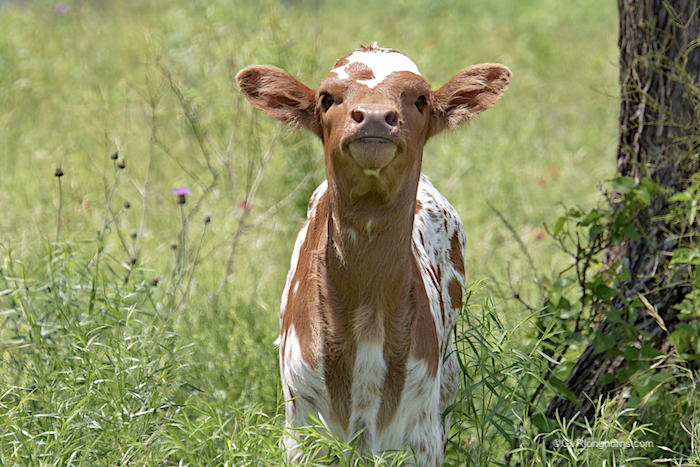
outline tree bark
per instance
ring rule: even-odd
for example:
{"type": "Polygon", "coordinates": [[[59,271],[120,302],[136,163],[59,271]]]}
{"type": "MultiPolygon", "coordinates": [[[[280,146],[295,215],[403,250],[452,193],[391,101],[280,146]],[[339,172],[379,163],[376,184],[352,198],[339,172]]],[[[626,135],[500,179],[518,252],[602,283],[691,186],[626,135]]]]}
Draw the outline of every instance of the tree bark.
{"type": "MultiPolygon", "coordinates": [[[[698,143],[700,131],[700,109],[698,90],[700,79],[700,18],[698,0],[618,0],[620,27],[619,33],[621,104],[617,168],[620,175],[633,178],[638,183],[644,176],[676,193],[685,190],[698,169],[698,143]]],[[[677,271],[669,262],[683,235],[665,217],[672,205],[666,197],[655,196],[649,208],[637,217],[640,241],[627,241],[610,252],[611,259],[621,259],[623,266],[629,269],[630,279],[614,285],[619,294],[607,306],[625,310],[626,304],[641,294],[658,312],[667,330],[643,308],[638,310],[634,325],[638,331],[638,341],[624,346],[649,344],[665,352],[669,351],[668,335],[679,321],[674,306],[682,301],[689,290],[687,285],[678,286],[677,271]]],[[[580,411],[583,418],[592,419],[595,401],[601,396],[613,396],[620,388],[619,383],[598,384],[600,377],[607,373],[616,374],[624,362],[624,358],[607,353],[596,353],[591,343],[581,355],[566,380],[567,387],[576,394],[579,404],[558,396],[549,405],[546,415],[571,419],[580,411]]],[[[598,331],[612,335],[616,324],[603,319],[598,331]]]]}

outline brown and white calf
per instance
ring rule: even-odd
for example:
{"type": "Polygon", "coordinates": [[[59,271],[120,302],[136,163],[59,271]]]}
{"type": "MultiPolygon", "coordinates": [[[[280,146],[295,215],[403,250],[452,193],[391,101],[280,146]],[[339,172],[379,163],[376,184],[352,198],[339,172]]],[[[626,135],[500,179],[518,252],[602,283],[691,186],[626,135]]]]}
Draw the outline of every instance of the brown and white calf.
{"type": "MultiPolygon", "coordinates": [[[[441,415],[455,399],[459,371],[450,336],[461,304],[464,279],[465,231],[456,211],[420,171],[425,141],[447,127],[452,128],[492,106],[509,86],[510,70],[496,63],[466,67],[435,92],[411,60],[398,51],[375,46],[363,47],[340,59],[314,91],[281,69],[269,66],[251,66],[237,74],[238,87],[254,106],[266,114],[316,134],[324,144],[327,180],[316,189],[308,206],[308,218],[297,238],[281,302],[280,363],[288,427],[308,425],[309,414],[323,419],[334,433],[347,440],[361,430],[359,452],[413,449],[418,466],[440,466],[451,422],[441,415]]],[[[292,432],[285,440],[289,460],[295,459],[302,448],[292,432]]]]}

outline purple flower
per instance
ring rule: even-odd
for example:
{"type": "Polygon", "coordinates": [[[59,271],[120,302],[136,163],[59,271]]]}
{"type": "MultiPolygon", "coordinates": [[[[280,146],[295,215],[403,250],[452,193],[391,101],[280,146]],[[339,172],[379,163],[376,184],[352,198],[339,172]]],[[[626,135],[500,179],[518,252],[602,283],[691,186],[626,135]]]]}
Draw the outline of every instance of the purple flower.
{"type": "Polygon", "coordinates": [[[191,190],[187,187],[180,187],[173,189],[173,193],[178,196],[187,196],[191,195],[191,190]]]}
{"type": "Polygon", "coordinates": [[[178,196],[178,203],[181,204],[185,204],[186,200],[186,196],[192,195],[191,194],[191,190],[187,187],[180,187],[173,189],[173,193],[177,196],[178,196]]]}
{"type": "Polygon", "coordinates": [[[57,14],[62,15],[66,13],[67,11],[67,6],[65,2],[58,2],[55,6],[55,11],[57,14]]]}

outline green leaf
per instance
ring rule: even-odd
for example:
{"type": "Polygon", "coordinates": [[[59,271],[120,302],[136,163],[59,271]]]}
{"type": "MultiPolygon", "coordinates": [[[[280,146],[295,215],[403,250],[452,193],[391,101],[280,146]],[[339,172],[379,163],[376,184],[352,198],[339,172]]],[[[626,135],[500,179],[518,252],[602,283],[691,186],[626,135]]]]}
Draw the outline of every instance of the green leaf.
{"type": "Polygon", "coordinates": [[[555,225],[554,231],[553,233],[555,237],[559,235],[561,232],[566,221],[566,217],[560,217],[557,221],[555,225]]]}
{"type": "Polygon", "coordinates": [[[670,334],[669,338],[679,352],[686,352],[690,346],[690,342],[693,336],[692,328],[686,324],[679,324],[674,331],[670,334]]]}
{"type": "Polygon", "coordinates": [[[647,177],[643,177],[640,181],[640,185],[644,187],[651,193],[661,193],[665,190],[664,189],[661,185],[657,184],[647,177]]]}
{"type": "Polygon", "coordinates": [[[616,232],[611,236],[611,240],[614,246],[619,246],[623,241],[626,238],[620,231],[616,232]]]}
{"type": "Polygon", "coordinates": [[[638,371],[635,369],[623,369],[618,371],[617,378],[620,383],[625,383],[629,381],[629,379],[638,371]]]}
{"type": "Polygon", "coordinates": [[[663,352],[655,348],[649,344],[644,344],[642,348],[642,356],[645,358],[649,359],[653,359],[663,355],[663,352]]]}
{"type": "Polygon", "coordinates": [[[688,216],[688,224],[693,225],[697,214],[697,210],[698,200],[694,199],[691,204],[690,212],[688,216]]]}
{"type": "Polygon", "coordinates": [[[674,202],[692,202],[694,198],[693,198],[692,194],[687,191],[683,191],[685,192],[677,193],[673,194],[669,199],[669,201],[674,202]]]}
{"type": "Polygon", "coordinates": [[[605,334],[596,330],[594,338],[594,351],[597,353],[602,353],[616,346],[616,341],[615,337],[605,334]]]}
{"type": "Polygon", "coordinates": [[[615,380],[614,375],[610,373],[606,373],[599,377],[598,382],[599,385],[606,385],[614,382],[615,380]]]}
{"type": "Polygon", "coordinates": [[[700,253],[697,249],[683,248],[677,248],[674,252],[673,256],[671,260],[671,264],[681,263],[684,264],[700,264],[700,253]]]}
{"type": "Polygon", "coordinates": [[[626,194],[630,193],[635,186],[635,182],[633,178],[627,177],[619,177],[610,181],[611,186],[613,190],[621,194],[626,194]]]}
{"type": "Polygon", "coordinates": [[[574,403],[580,407],[580,404],[575,394],[570,389],[566,387],[566,383],[552,374],[549,378],[549,381],[552,387],[554,387],[560,394],[564,396],[570,401],[574,403]]]}
{"type": "Polygon", "coordinates": [[[569,336],[567,336],[564,342],[566,344],[576,344],[580,342],[581,342],[582,338],[583,337],[581,331],[571,333],[569,336]]]}
{"type": "Polygon", "coordinates": [[[601,211],[593,209],[583,220],[581,220],[578,224],[578,225],[584,227],[590,225],[595,222],[602,217],[601,211]]]}
{"type": "Polygon", "coordinates": [[[564,297],[560,297],[560,299],[558,305],[558,309],[565,311],[567,311],[571,309],[571,303],[564,297]]]}
{"type": "Polygon", "coordinates": [[[599,235],[605,230],[603,226],[597,224],[592,226],[591,226],[589,230],[589,236],[591,239],[595,239],[599,235]]]}
{"type": "Polygon", "coordinates": [[[552,420],[546,417],[541,413],[535,413],[531,419],[532,423],[538,428],[539,428],[540,432],[550,432],[554,429],[552,420]]]}
{"type": "Polygon", "coordinates": [[[618,323],[622,322],[621,314],[620,314],[619,310],[613,308],[603,313],[609,318],[607,319],[613,323],[618,323]]]}
{"type": "Polygon", "coordinates": [[[639,356],[639,349],[638,349],[634,347],[627,347],[624,351],[623,353],[624,359],[628,361],[637,360],[639,356]]]}
{"type": "Polygon", "coordinates": [[[630,224],[626,224],[623,228],[623,232],[626,237],[634,241],[639,241],[640,237],[638,233],[634,227],[630,224]]]}
{"type": "Polygon", "coordinates": [[[652,380],[658,383],[665,383],[669,381],[675,380],[675,376],[671,373],[667,372],[660,372],[652,376],[652,380]]]}
{"type": "Polygon", "coordinates": [[[620,281],[626,281],[631,280],[631,274],[628,268],[623,268],[622,272],[620,272],[617,276],[617,280],[620,281]]]}
{"type": "Polygon", "coordinates": [[[561,297],[561,289],[557,288],[553,288],[555,289],[550,290],[548,295],[549,301],[553,307],[553,309],[557,309],[559,308],[559,304],[561,297]]]}
{"type": "Polygon", "coordinates": [[[646,206],[650,206],[651,202],[651,195],[647,189],[647,188],[643,187],[639,187],[635,192],[636,198],[646,206]]]}
{"type": "Polygon", "coordinates": [[[594,286],[593,293],[596,297],[602,300],[608,300],[612,298],[617,294],[616,290],[611,288],[604,284],[598,284],[594,286]]]}

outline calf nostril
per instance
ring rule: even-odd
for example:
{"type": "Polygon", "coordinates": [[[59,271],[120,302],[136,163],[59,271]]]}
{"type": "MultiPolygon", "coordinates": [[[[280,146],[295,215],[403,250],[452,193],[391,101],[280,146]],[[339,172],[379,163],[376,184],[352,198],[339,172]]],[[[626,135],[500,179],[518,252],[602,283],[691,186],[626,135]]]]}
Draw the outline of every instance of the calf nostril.
{"type": "Polygon", "coordinates": [[[364,113],[360,110],[354,109],[356,110],[351,111],[351,118],[357,123],[361,123],[364,119],[364,113]]]}
{"type": "Polygon", "coordinates": [[[393,127],[397,126],[399,118],[398,112],[397,112],[393,110],[387,113],[385,117],[385,121],[388,125],[393,127]]]}

